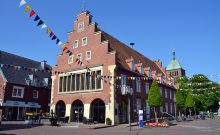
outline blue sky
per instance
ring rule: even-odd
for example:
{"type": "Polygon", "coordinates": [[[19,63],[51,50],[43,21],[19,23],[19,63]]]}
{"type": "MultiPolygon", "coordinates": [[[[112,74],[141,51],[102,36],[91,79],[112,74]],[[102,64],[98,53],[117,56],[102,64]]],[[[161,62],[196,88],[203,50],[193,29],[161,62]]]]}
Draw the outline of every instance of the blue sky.
{"type": "MultiPolygon", "coordinates": [[[[86,0],[86,8],[90,11],[93,16],[93,21],[98,22],[100,28],[127,44],[131,42],[135,42],[135,49],[151,59],[156,59],[160,58],[163,62],[163,66],[167,66],[172,57],[172,49],[176,49],[176,54],[182,65],[186,69],[187,77],[201,72],[206,75],[213,74],[220,74],[220,7],[220,0],[107,0],[86,0]]],[[[0,9],[0,15],[1,19],[0,26],[0,40],[1,38],[0,50],[9,52],[39,61],[46,60],[52,66],[56,64],[57,55],[61,53],[61,48],[56,46],[55,41],[51,41],[45,31],[36,26],[38,24],[32,20],[35,18],[29,19],[29,13],[24,14],[24,7],[18,8],[20,0],[6,0],[1,2],[0,9]]],[[[28,3],[48,26],[50,26],[55,33],[63,42],[67,42],[67,33],[73,29],[73,23],[77,15],[82,9],[82,0],[27,0],[28,3]]],[[[220,80],[220,77],[209,78],[215,80],[220,80]]]]}

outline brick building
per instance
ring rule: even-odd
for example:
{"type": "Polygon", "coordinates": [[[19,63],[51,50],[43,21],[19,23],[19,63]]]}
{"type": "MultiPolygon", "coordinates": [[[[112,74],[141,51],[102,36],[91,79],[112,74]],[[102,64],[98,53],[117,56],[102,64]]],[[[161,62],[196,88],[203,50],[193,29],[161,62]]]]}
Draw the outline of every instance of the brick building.
{"type": "Polygon", "coordinates": [[[0,106],[0,110],[3,110],[4,119],[9,120],[23,120],[26,112],[37,112],[41,109],[44,112],[48,112],[49,108],[48,104],[50,103],[50,90],[51,85],[49,85],[51,82],[51,75],[47,72],[43,72],[43,70],[47,70],[51,68],[45,61],[41,62],[34,61],[29,59],[12,54],[0,50],[0,106]]]}
{"type": "Polygon", "coordinates": [[[172,84],[173,82],[169,80],[165,68],[163,68],[160,60],[152,61],[138,52],[129,47],[123,43],[97,27],[97,23],[92,22],[92,15],[87,11],[77,14],[77,18],[74,22],[74,27],[72,31],[68,33],[68,40],[65,44],[72,53],[73,51],[73,55],[64,52],[57,57],[57,65],[53,67],[51,101],[51,109],[60,117],[68,116],[70,121],[82,121],[83,117],[102,123],[106,123],[106,118],[110,118],[112,120],[112,124],[123,123],[127,122],[128,116],[127,106],[128,102],[127,97],[120,92],[128,86],[133,89],[133,94],[131,97],[131,118],[134,122],[137,118],[137,113],[140,109],[144,110],[144,118],[148,120],[151,116],[152,110],[146,101],[149,89],[153,79],[158,79],[161,94],[164,96],[165,100],[164,106],[157,110],[160,112],[166,112],[172,115],[175,115],[175,102],[174,102],[176,90],[172,84]],[[75,60],[76,58],[80,59],[83,63],[88,65],[89,70],[80,67],[75,60]],[[58,75],[57,72],[64,72],[58,75]]]}

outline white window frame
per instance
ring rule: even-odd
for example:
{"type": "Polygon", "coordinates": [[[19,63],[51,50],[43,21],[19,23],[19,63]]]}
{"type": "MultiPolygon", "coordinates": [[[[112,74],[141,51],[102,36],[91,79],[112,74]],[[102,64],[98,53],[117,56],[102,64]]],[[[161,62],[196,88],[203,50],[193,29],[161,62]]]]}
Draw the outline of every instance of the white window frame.
{"type": "Polygon", "coordinates": [[[86,51],[86,60],[90,60],[91,58],[91,51],[86,51]],[[89,59],[87,53],[90,52],[90,57],[89,59]]]}
{"type": "Polygon", "coordinates": [[[78,32],[80,32],[84,31],[84,22],[80,22],[79,24],[78,22],[78,32]],[[82,28],[80,28],[80,25],[82,25],[82,28]]]}
{"type": "Polygon", "coordinates": [[[82,60],[82,53],[78,53],[77,56],[77,57],[81,62],[82,60]],[[80,55],[80,59],[79,57],[80,55]]]}
{"type": "Polygon", "coordinates": [[[75,40],[73,44],[73,49],[74,49],[78,48],[79,44],[78,46],[79,43],[78,40],[75,40]],[[76,43],[77,41],[77,45],[76,47],[76,43]]]}
{"type": "Polygon", "coordinates": [[[33,90],[33,98],[37,99],[39,96],[39,91],[37,90],[33,90]],[[37,95],[36,97],[34,94],[34,92],[37,92],[36,96],[37,95]]]}
{"type": "Polygon", "coordinates": [[[73,62],[74,55],[70,55],[68,60],[68,64],[72,64],[73,62]],[[71,60],[71,61],[70,62],[70,60],[71,60]]]}
{"type": "Polygon", "coordinates": [[[141,67],[141,73],[143,76],[144,73],[144,69],[142,65],[141,67]]]}
{"type": "Polygon", "coordinates": [[[88,43],[88,39],[89,38],[85,37],[83,39],[82,37],[82,46],[86,46],[88,43]],[[86,42],[85,45],[83,40],[86,39],[86,42]]]}
{"type": "Polygon", "coordinates": [[[22,87],[14,86],[13,89],[12,93],[12,97],[21,98],[23,98],[24,94],[24,88],[22,87]],[[18,96],[18,90],[21,90],[21,96],[18,96]],[[15,88],[17,90],[16,95],[13,95],[14,93],[15,88]]]}

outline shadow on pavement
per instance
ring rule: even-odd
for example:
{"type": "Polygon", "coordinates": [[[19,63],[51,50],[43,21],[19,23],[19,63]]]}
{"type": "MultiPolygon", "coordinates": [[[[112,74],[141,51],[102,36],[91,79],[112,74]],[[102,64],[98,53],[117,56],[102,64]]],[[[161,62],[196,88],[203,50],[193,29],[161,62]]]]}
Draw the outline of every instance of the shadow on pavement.
{"type": "MultiPolygon", "coordinates": [[[[3,124],[1,125],[0,126],[0,131],[16,130],[19,129],[27,129],[34,128],[42,125],[33,125],[19,124],[3,124]]],[[[4,134],[0,133],[0,135],[11,135],[9,134],[4,134]]]]}
{"type": "Polygon", "coordinates": [[[0,133],[0,135],[17,135],[15,134],[8,134],[0,133]]]}

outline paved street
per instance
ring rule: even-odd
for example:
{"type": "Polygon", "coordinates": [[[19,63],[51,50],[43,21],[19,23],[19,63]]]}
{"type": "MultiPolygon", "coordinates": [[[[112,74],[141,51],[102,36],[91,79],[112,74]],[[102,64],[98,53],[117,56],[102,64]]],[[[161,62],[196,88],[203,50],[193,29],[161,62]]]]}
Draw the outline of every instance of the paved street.
{"type": "Polygon", "coordinates": [[[141,130],[137,127],[132,127],[132,131],[127,131],[130,130],[124,126],[126,125],[121,125],[114,127],[102,129],[88,129],[72,127],[61,127],[41,126],[32,126],[28,125],[20,124],[22,122],[3,122],[3,125],[0,126],[0,135],[71,135],[75,134],[86,135],[109,135],[113,134],[115,135],[119,134],[124,135],[146,135],[144,134],[151,135],[203,135],[220,135],[220,119],[219,117],[213,120],[211,119],[194,121],[190,122],[184,122],[178,123],[178,125],[167,128],[145,128],[141,130]]]}

